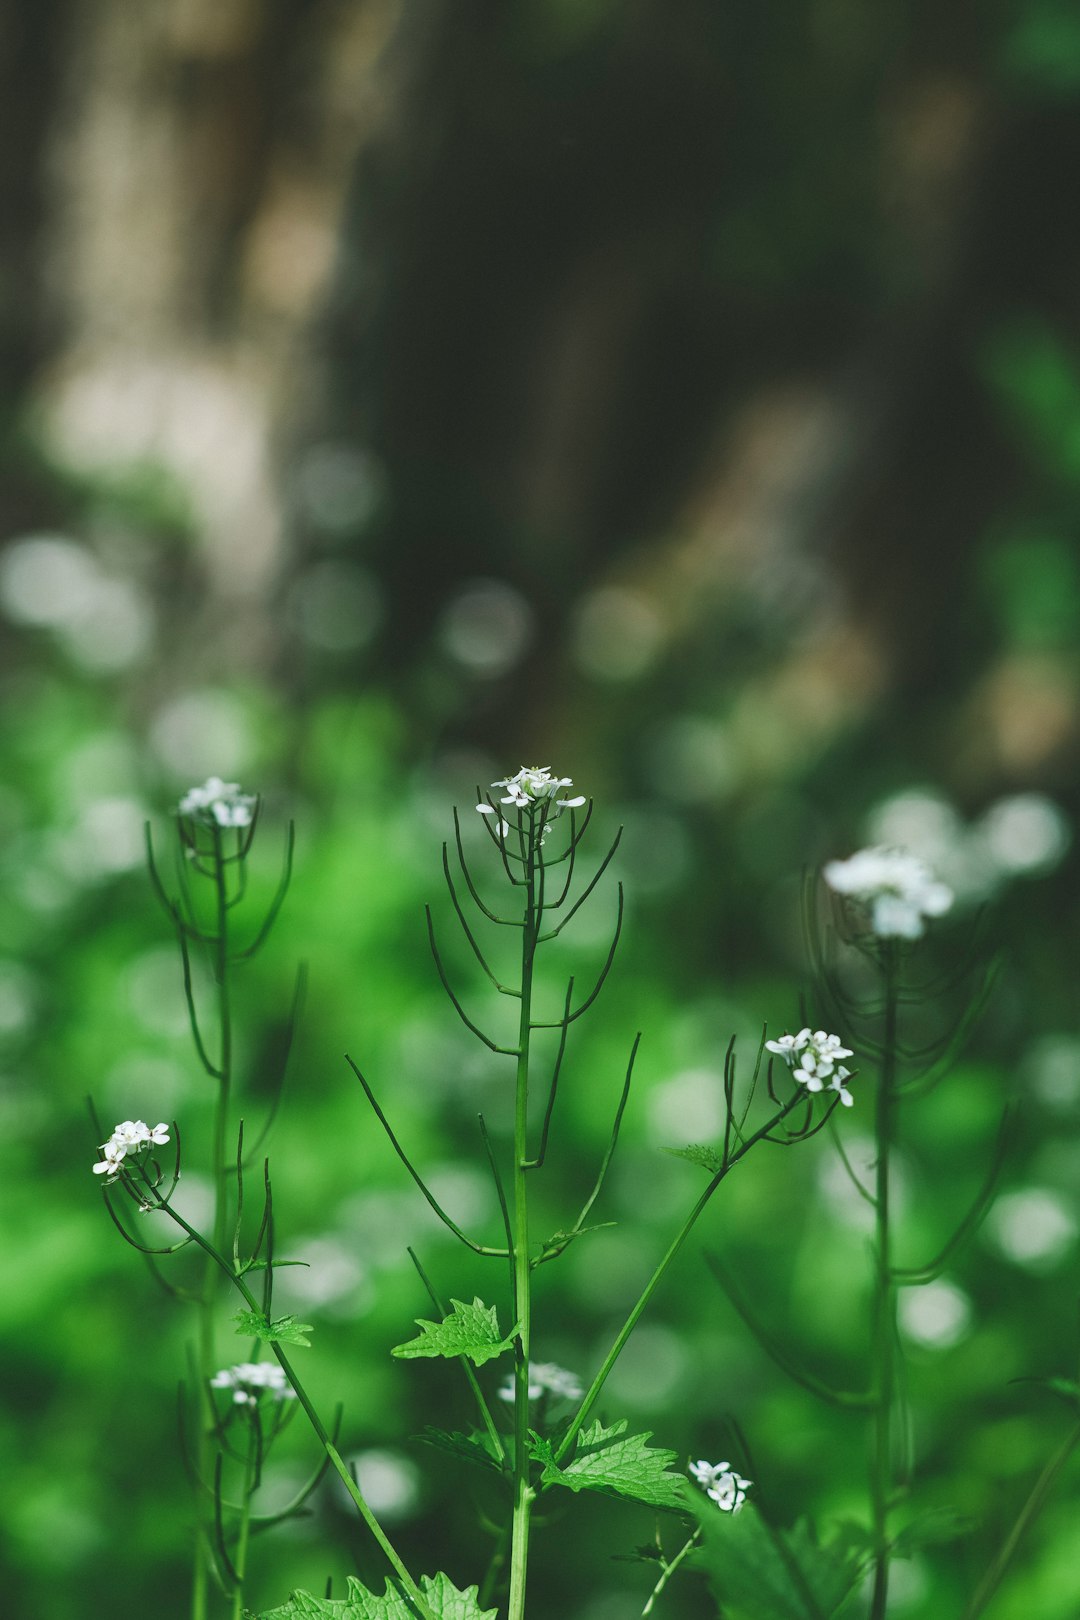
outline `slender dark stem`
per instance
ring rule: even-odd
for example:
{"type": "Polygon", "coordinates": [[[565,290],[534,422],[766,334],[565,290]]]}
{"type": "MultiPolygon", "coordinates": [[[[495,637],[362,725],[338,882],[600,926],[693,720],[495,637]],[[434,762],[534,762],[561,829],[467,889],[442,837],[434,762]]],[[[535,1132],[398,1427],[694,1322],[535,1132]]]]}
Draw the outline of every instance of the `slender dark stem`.
{"type": "Polygon", "coordinates": [[[875,1262],[872,1340],[875,1375],[875,1406],[872,1423],[870,1484],[874,1542],[873,1579],[869,1620],[886,1620],[890,1558],[889,1511],[894,1465],[892,1433],[896,1391],[896,1291],[891,1257],[890,1155],[895,1133],[897,1000],[896,993],[896,948],[890,943],[884,944],[885,1020],[879,1087],[876,1100],[875,1129],[876,1152],[874,1198],[875,1212],[874,1250],[875,1262]]]}
{"type": "MultiPolygon", "coordinates": [[[[421,1620],[436,1620],[428,1604],[374,1515],[321,1419],[300,1379],[279,1341],[273,1340],[270,1346],[325,1452],[347,1491],[360,1516],[392,1566],[421,1620]]],[[[202,1249],[209,1259],[238,1291],[248,1307],[259,1316],[263,1314],[259,1303],[242,1278],[236,1274],[223,1254],[166,1201],[158,1197],[155,1203],[202,1249]]]]}
{"type": "Polygon", "coordinates": [[[564,1016],[561,1022],[559,1045],[554,1063],[548,1097],[541,1128],[540,1143],[535,1157],[528,1161],[526,1169],[538,1169],[542,1167],[546,1156],[549,1132],[568,1035],[569,1013],[574,987],[574,978],[570,976],[564,1006],[564,1016]]]}
{"type": "Polygon", "coordinates": [[[642,1610],[642,1619],[652,1613],[656,1602],[671,1578],[685,1559],[700,1542],[702,1537],[702,1531],[700,1525],[688,1539],[676,1555],[669,1561],[665,1560],[661,1574],[653,1588],[642,1610]]]}
{"type": "Polygon", "coordinates": [[[474,1243],[441,1207],[430,1191],[404,1151],[364,1076],[352,1059],[346,1053],[346,1059],[360,1083],[370,1104],[399,1158],[428,1203],[438,1217],[466,1246],[479,1255],[497,1258],[509,1258],[508,1251],[474,1243]]]}
{"type": "Polygon", "coordinates": [[[655,1268],[652,1275],[617,1335],[600,1368],[568,1426],[553,1457],[557,1465],[561,1463],[574,1445],[577,1436],[599,1396],[610,1372],[663,1278],[716,1191],[731,1169],[790,1112],[804,1101],[802,1094],[797,1092],[759,1130],[750,1135],[713,1176],[655,1268]]]}
{"type": "Polygon", "coordinates": [[[486,1046],[494,1053],[503,1055],[518,1056],[518,1049],[501,1047],[469,1018],[450,984],[444,968],[434,935],[434,926],[430,908],[426,907],[425,912],[428,929],[430,946],[440,980],[451,1004],[466,1027],[486,1046]]]}
{"type": "Polygon", "coordinates": [[[1051,1490],[1063,1468],[1080,1440],[1080,1423],[1068,1433],[1058,1449],[1047,1462],[1037,1479],[1013,1526],[983,1577],[964,1613],[963,1620],[977,1620],[991,1600],[1002,1582],[1024,1534],[1040,1513],[1051,1490]]]}
{"type": "Polygon", "coordinates": [[[514,1308],[518,1332],[515,1340],[514,1463],[514,1490],[508,1620],[524,1620],[530,1521],[535,1492],[530,1480],[529,1428],[529,1394],[531,1339],[531,1274],[529,1249],[528,1192],[528,1103],[531,1014],[533,977],[539,922],[537,903],[537,864],[542,862],[540,836],[530,815],[527,821],[527,859],[522,938],[520,1019],[515,1082],[515,1117],[513,1171],[513,1236],[514,1308]]]}
{"type": "MultiPolygon", "coordinates": [[[[460,1356],[459,1361],[493,1446],[505,1466],[507,1457],[504,1441],[496,1426],[491,1412],[468,1356],[460,1356]]],[[[407,1252],[440,1318],[446,1316],[446,1306],[433,1286],[415,1252],[410,1245],[407,1252]]]]}

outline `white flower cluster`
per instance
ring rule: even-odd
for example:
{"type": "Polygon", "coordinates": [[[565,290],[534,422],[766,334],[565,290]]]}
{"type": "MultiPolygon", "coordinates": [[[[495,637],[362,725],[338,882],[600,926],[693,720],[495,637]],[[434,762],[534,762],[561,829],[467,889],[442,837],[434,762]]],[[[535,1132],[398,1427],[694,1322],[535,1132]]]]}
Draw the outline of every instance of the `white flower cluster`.
{"type": "Polygon", "coordinates": [[[854,899],[869,907],[872,932],[880,938],[918,939],[925,931],[924,919],[941,915],[951,907],[954,897],[951,889],[936,879],[926,863],[907,849],[876,846],[861,850],[846,860],[829,862],[824,868],[825,881],[834,892],[854,899]]]}
{"type": "MultiPolygon", "coordinates": [[[[574,786],[571,778],[553,778],[549,767],[523,766],[514,777],[493,782],[491,787],[506,790],[500,803],[522,809],[544,801],[551,801],[549,819],[554,819],[563,809],[579,807],[586,802],[583,795],[567,798],[559,798],[561,790],[574,786]]],[[[476,806],[479,813],[486,815],[496,815],[495,807],[483,801],[476,806]]],[[[510,829],[506,819],[501,819],[499,823],[500,836],[505,837],[510,829]]]]}
{"type": "Polygon", "coordinates": [[[216,777],[211,777],[202,786],[190,789],[179,801],[179,813],[203,824],[225,828],[245,828],[252,822],[257,801],[256,795],[242,793],[237,783],[227,783],[216,777]]]}
{"type": "Polygon", "coordinates": [[[745,1500],[746,1491],[751,1488],[752,1482],[742,1477],[725,1461],[714,1465],[700,1459],[689,1466],[689,1475],[724,1512],[736,1512],[745,1500]]]}
{"type": "MultiPolygon", "coordinates": [[[[553,1363],[532,1362],[529,1367],[529,1384],[528,1395],[530,1400],[537,1400],[545,1394],[570,1400],[579,1400],[585,1391],[577,1376],[553,1363]]],[[[497,1392],[500,1399],[511,1403],[515,1397],[515,1384],[513,1375],[509,1375],[497,1392]]]]}
{"type": "Polygon", "coordinates": [[[805,1085],[808,1091],[815,1093],[827,1089],[837,1092],[844,1106],[851,1106],[854,1100],[844,1086],[851,1072],[840,1060],[852,1056],[852,1050],[843,1047],[840,1038],[823,1030],[812,1031],[806,1026],[795,1035],[785,1034],[776,1041],[766,1041],[766,1049],[780,1056],[791,1069],[796,1081],[805,1085]]]}
{"type": "Polygon", "coordinates": [[[118,1125],[107,1142],[102,1144],[103,1159],[93,1165],[93,1172],[114,1179],[123,1167],[125,1158],[138,1153],[152,1145],[164,1145],[169,1142],[168,1125],[163,1122],[150,1129],[145,1122],[127,1120],[118,1125]]]}
{"type": "Polygon", "coordinates": [[[217,1372],[210,1380],[211,1387],[219,1389],[233,1389],[233,1404],[255,1406],[264,1393],[269,1393],[276,1402],[295,1397],[295,1392],[288,1383],[284,1370],[275,1362],[241,1363],[217,1372]]]}

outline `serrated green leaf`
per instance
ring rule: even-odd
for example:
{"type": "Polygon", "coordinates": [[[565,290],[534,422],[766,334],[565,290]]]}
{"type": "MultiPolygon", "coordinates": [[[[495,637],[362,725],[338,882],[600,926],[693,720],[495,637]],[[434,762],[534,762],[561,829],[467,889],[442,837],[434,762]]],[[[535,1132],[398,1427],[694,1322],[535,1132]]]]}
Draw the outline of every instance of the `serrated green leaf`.
{"type": "Polygon", "coordinates": [[[266,1342],[282,1342],[305,1346],[311,1345],[307,1336],[313,1329],[313,1325],[300,1322],[295,1316],[289,1315],[270,1321],[260,1313],[249,1310],[239,1310],[233,1317],[236,1333],[241,1336],[254,1336],[266,1342]]]}
{"type": "Polygon", "coordinates": [[[478,1367],[511,1348],[517,1333],[516,1327],[507,1337],[500,1336],[496,1307],[486,1307],[478,1297],[470,1304],[451,1299],[452,1312],[439,1324],[416,1318],[421,1333],[416,1338],[394,1348],[392,1354],[399,1358],[468,1356],[478,1367]]]}
{"type": "MultiPolygon", "coordinates": [[[[260,1614],[257,1620],[415,1620],[415,1609],[388,1580],[382,1597],[374,1594],[353,1577],[347,1577],[348,1595],[342,1599],[317,1598],[303,1592],[295,1592],[285,1605],[260,1614]]],[[[460,1592],[442,1572],[434,1577],[422,1577],[419,1583],[420,1590],[435,1620],[496,1620],[497,1610],[479,1608],[478,1588],[474,1585],[460,1592]]]]}
{"type": "Polygon", "coordinates": [[[703,1532],[703,1562],[715,1596],[724,1606],[724,1612],[750,1620],[832,1620],[845,1612],[857,1589],[867,1560],[845,1547],[819,1545],[806,1521],[799,1521],[790,1532],[768,1527],[750,1503],[735,1513],[725,1513],[705,1501],[695,1507],[703,1532]]]}
{"type": "Polygon", "coordinates": [[[450,1453],[461,1459],[500,1472],[504,1472],[504,1463],[490,1435],[474,1428],[467,1434],[457,1431],[451,1432],[427,1425],[417,1437],[421,1441],[450,1453]]]}
{"type": "Polygon", "coordinates": [[[691,1144],[683,1148],[666,1148],[665,1151],[674,1156],[681,1157],[699,1165],[711,1174],[715,1174],[723,1169],[723,1160],[714,1148],[704,1144],[691,1144]]]}
{"type": "Polygon", "coordinates": [[[627,1422],[622,1419],[607,1429],[599,1421],[579,1432],[571,1459],[560,1466],[555,1462],[552,1441],[531,1433],[530,1454],[543,1465],[542,1483],[561,1485],[575,1492],[588,1489],[629,1498],[660,1508],[686,1512],[691,1507],[686,1481],[682,1475],[668,1472],[669,1465],[676,1460],[676,1452],[648,1447],[651,1432],[626,1436],[627,1422]]]}

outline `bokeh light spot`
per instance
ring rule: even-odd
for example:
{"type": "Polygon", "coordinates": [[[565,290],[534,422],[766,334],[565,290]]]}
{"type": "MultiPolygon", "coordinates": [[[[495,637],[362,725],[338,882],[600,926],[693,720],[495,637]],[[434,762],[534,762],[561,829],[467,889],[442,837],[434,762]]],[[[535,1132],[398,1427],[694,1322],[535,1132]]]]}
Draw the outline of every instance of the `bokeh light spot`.
{"type": "Polygon", "coordinates": [[[159,709],[150,727],[150,743],[160,760],[183,782],[191,783],[215,774],[228,778],[240,774],[251,752],[251,735],[246,715],[240,702],[226,692],[209,689],[181,694],[159,709]]]}
{"type": "Polygon", "coordinates": [[[907,1339],[928,1348],[945,1349],[959,1342],[967,1334],[971,1319],[971,1306],[967,1295],[959,1288],[943,1279],[937,1279],[923,1286],[901,1289],[898,1304],[900,1326],[907,1339]]]}
{"type": "Polygon", "coordinates": [[[577,606],[573,634],[573,657],[584,674],[603,681],[627,681],[640,678],[652,667],[661,649],[664,637],[663,621],[655,608],[644,596],[623,587],[607,586],[589,592],[577,606]]]}
{"type": "Polygon", "coordinates": [[[1016,1264],[1035,1271],[1050,1270],[1074,1244],[1077,1233],[1076,1219],[1064,1200],[1051,1189],[1030,1187],[1005,1194],[997,1202],[988,1216],[988,1231],[1000,1252],[1016,1264]]]}
{"type": "Polygon", "coordinates": [[[446,605],[439,625],[438,640],[443,649],[457,662],[475,674],[493,677],[504,674],[520,661],[531,639],[533,620],[531,609],[522,594],[505,582],[492,579],[471,582],[446,605]]]}
{"type": "Polygon", "coordinates": [[[315,648],[333,653],[348,653],[365,646],[376,632],[382,616],[382,604],[378,587],[372,575],[358,565],[335,561],[324,561],[307,568],[295,582],[288,600],[289,615],[302,639],[315,648]]]}

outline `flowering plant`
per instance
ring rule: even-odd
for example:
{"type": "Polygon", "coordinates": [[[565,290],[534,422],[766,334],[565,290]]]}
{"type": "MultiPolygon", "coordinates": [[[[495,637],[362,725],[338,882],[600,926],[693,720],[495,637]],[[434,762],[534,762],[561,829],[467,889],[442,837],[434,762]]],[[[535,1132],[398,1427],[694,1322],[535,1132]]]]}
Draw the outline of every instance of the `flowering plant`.
{"type": "MultiPolygon", "coordinates": [[[[549,949],[613,869],[620,833],[583,881],[578,867],[594,806],[547,766],[522,766],[476,805],[490,840],[488,876],[481,878],[457,813],[442,858],[449,908],[490,990],[513,1003],[515,1029],[500,1032],[456,986],[429,910],[428,935],[436,970],[457,1019],[503,1065],[513,1101],[512,1140],[499,1144],[480,1115],[481,1146],[501,1217],[501,1234],[476,1236],[452,1218],[403,1143],[363,1070],[347,1059],[392,1152],[436,1217],[490,1278],[497,1298],[443,1299],[416,1255],[409,1251],[432,1310],[392,1352],[398,1359],[454,1361],[478,1416],[468,1430],[429,1428],[423,1438],[499,1481],[496,1553],[462,1589],[443,1572],[417,1574],[387,1530],[307,1388],[295,1352],[310,1347],[312,1326],[272,1309],[279,1258],[269,1161],[262,1166],[260,1212],[253,1222],[245,1188],[252,1160],[235,1106],[233,976],[262,946],[279,914],[291,876],[292,832],[278,889],[261,919],[240,930],[259,800],[215,776],[184,795],[178,806],[175,893],[168,892],[151,847],[151,878],[176,934],[195,1054],[216,1092],[209,1172],[213,1211],[198,1224],[176,1202],[182,1153],[178,1126],[127,1118],[114,1128],[93,1166],[114,1224],[198,1318],[197,1347],[184,1399],[183,1429],[193,1484],[193,1618],[248,1616],[253,1533],[300,1510],[326,1471],[333,1472],[389,1570],[383,1594],[352,1578],[344,1601],[301,1594],[256,1620],[524,1620],[536,1504],[598,1490],[656,1514],[656,1540],[636,1554],[652,1569],[642,1615],[653,1612],[678,1570],[698,1564],[727,1614],[750,1614],[761,1590],[771,1592],[770,1620],[838,1614],[868,1574],[870,1620],[885,1620],[897,1493],[906,1464],[896,1450],[903,1381],[897,1330],[897,1291],[934,1278],[989,1205],[1000,1152],[977,1202],[937,1258],[921,1268],[897,1264],[891,1214],[897,1107],[910,1050],[900,1039],[905,948],[952,900],[919,859],[894,850],[868,850],[824,869],[829,889],[868,911],[881,993],[867,1001],[851,993],[816,934],[817,1002],[844,1036],[807,1022],[795,1032],[760,1039],[750,1078],[740,1080],[733,1039],[724,1055],[719,1138],[668,1149],[706,1175],[610,1342],[583,1377],[533,1354],[544,1313],[534,1276],[587,1234],[617,1147],[642,1036],[634,1036],[613,1102],[609,1140],[591,1187],[550,1237],[538,1237],[535,1188],[547,1160],[567,1051],[577,1022],[594,1008],[612,969],[624,922],[623,886],[617,883],[611,941],[587,990],[570,977],[557,997],[537,963],[560,961],[549,949]],[[867,1385],[856,1390],[833,1389],[763,1327],[715,1256],[709,1263],[765,1349],[794,1379],[833,1406],[865,1415],[869,1428],[869,1530],[822,1547],[801,1525],[784,1531],[765,1518],[763,1475],[734,1425],[731,1461],[677,1463],[677,1457],[599,1405],[614,1367],[670,1269],[732,1170],[766,1143],[791,1148],[826,1130],[874,1220],[867,1385]],[[308,1481],[285,1511],[256,1512],[266,1453],[288,1418],[304,1417],[320,1454],[308,1481]],[[855,1048],[874,1059],[875,1080],[861,1079],[855,1095],[873,1114],[875,1153],[871,1185],[855,1170],[835,1126],[852,1105],[855,1048]],[[223,1298],[234,1301],[234,1330],[251,1343],[247,1359],[221,1365],[217,1345],[223,1298]],[[150,1211],[172,1223],[177,1240],[157,1246],[145,1241],[136,1217],[150,1211]],[[509,929],[514,965],[496,973],[491,945],[509,929]],[[667,1554],[660,1519],[682,1532],[677,1552],[667,1554]],[[184,1265],[184,1285],[169,1284],[162,1264],[184,1265]],[[482,1370],[499,1359],[508,1369],[496,1385],[482,1370]],[[191,968],[198,952],[211,970],[201,982],[191,968]],[[211,1039],[201,985],[215,1003],[211,1039]],[[171,1176],[153,1150],[173,1147],[171,1176]]],[[[1007,1561],[1006,1552],[980,1591],[988,1598],[1007,1561]]],[[[927,1070],[911,1081],[924,1089],[941,1075],[927,1070]]],[[[942,1044],[941,1072],[956,1044],[951,1034],[942,1044]]],[[[979,1593],[965,1620],[982,1612],[979,1593]]]]}
{"type": "Polygon", "coordinates": [[[869,911],[871,932],[880,939],[919,939],[925,931],[925,920],[943,915],[953,904],[953,893],[945,884],[935,879],[928,865],[919,857],[904,849],[880,847],[864,848],[846,860],[828,862],[823,870],[826,883],[837,894],[854,900],[869,911]]]}

